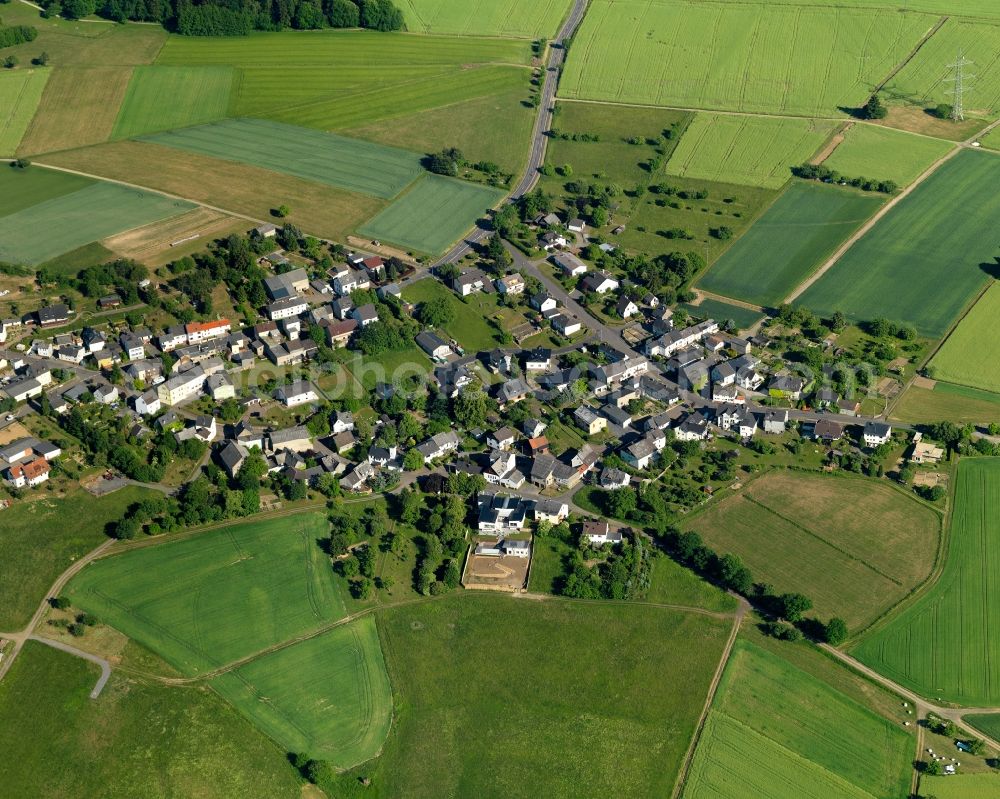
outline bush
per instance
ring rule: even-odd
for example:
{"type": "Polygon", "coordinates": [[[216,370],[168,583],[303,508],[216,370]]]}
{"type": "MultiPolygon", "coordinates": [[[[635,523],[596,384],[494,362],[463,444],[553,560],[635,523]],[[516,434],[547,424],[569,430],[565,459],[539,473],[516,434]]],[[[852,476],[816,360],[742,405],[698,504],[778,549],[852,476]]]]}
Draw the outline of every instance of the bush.
{"type": "Polygon", "coordinates": [[[12,46],[23,43],[33,41],[37,36],[37,29],[31,26],[21,25],[0,28],[0,48],[12,46]]]}
{"type": "Polygon", "coordinates": [[[950,104],[942,103],[936,106],[932,111],[932,115],[940,119],[950,119],[953,111],[953,107],[950,104]]]}

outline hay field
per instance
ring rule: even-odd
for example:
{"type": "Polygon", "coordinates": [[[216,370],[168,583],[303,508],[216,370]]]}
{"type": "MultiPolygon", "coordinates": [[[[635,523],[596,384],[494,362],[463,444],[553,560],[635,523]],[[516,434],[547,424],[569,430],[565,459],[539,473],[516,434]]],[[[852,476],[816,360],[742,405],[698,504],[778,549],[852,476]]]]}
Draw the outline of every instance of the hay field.
{"type": "Polygon", "coordinates": [[[698,288],[767,307],[776,307],[844,241],[875,213],[883,201],[881,197],[811,182],[795,181],[708,271],[698,282],[698,288]]]}
{"type": "Polygon", "coordinates": [[[835,115],[841,107],[854,108],[864,103],[874,86],[900,62],[936,22],[934,15],[902,14],[890,9],[863,9],[847,7],[787,6],[762,3],[690,2],[686,0],[593,0],[570,50],[560,90],[563,97],[690,108],[804,115],[835,115]]]}
{"type": "Polygon", "coordinates": [[[393,714],[392,692],[386,672],[374,618],[368,616],[291,646],[263,656],[211,680],[211,686],[286,751],[307,752],[314,757],[330,761],[337,768],[349,768],[378,755],[388,733],[393,714]]]}
{"type": "Polygon", "coordinates": [[[993,610],[998,586],[1000,554],[1000,460],[977,458],[961,460],[956,483],[949,545],[943,572],[934,587],[884,626],[863,639],[851,652],[860,660],[899,683],[931,699],[983,707],[997,705],[1000,698],[1000,633],[993,610]]]}
{"type": "Polygon", "coordinates": [[[392,198],[423,172],[418,154],[404,150],[264,120],[238,119],[156,134],[143,138],[147,141],[206,156],[243,163],[356,192],[386,199],[392,198]]]}
{"type": "Polygon", "coordinates": [[[917,423],[933,423],[947,419],[961,425],[969,423],[985,426],[993,422],[1000,422],[1000,394],[938,381],[932,388],[911,384],[893,408],[891,415],[893,419],[917,423]]]}
{"type": "Polygon", "coordinates": [[[952,146],[949,142],[874,125],[854,124],[846,133],[844,139],[822,163],[848,177],[867,177],[883,180],[887,179],[895,181],[901,187],[909,184],[927,169],[930,165],[950,151],[952,146]]]}
{"type": "Polygon", "coordinates": [[[185,214],[133,229],[104,239],[100,243],[119,257],[130,258],[152,267],[174,260],[191,247],[201,250],[210,245],[215,238],[234,232],[245,232],[251,223],[244,220],[239,220],[208,208],[198,207],[185,214]],[[184,242],[172,247],[173,242],[184,242]],[[192,235],[196,238],[187,243],[192,235]]]}
{"type": "Polygon", "coordinates": [[[466,233],[483,214],[499,202],[506,192],[485,186],[427,173],[410,189],[380,213],[359,228],[360,235],[387,241],[430,254],[440,253],[466,233]]]}
{"type": "Polygon", "coordinates": [[[818,617],[841,616],[853,632],[868,625],[928,577],[932,569],[938,546],[940,522],[937,514],[904,494],[876,482],[776,470],[750,483],[744,491],[712,505],[686,522],[683,528],[697,531],[718,553],[733,553],[744,559],[758,581],[772,583],[778,592],[800,592],[811,598],[818,617]]]}
{"type": "Polygon", "coordinates": [[[1000,393],[1000,349],[995,345],[1000,339],[1000,284],[993,283],[951,333],[934,356],[927,369],[932,378],[1000,393]]]}
{"type": "Polygon", "coordinates": [[[129,138],[158,131],[210,122],[227,116],[235,71],[226,67],[177,67],[141,66],[134,70],[114,126],[113,138],[129,138]]]}
{"type": "Polygon", "coordinates": [[[571,0],[489,0],[401,0],[400,5],[409,31],[435,34],[482,35],[516,38],[552,38],[572,5],[571,0]]]}
{"type": "Polygon", "coordinates": [[[40,168],[19,169],[3,168],[0,172],[0,217],[12,214],[35,205],[79,190],[94,185],[94,181],[86,177],[40,168]]]}
{"type": "Polygon", "coordinates": [[[196,675],[320,627],[342,617],[345,608],[328,561],[316,542],[329,529],[324,515],[300,514],[280,519],[244,523],[100,560],[86,567],[66,588],[75,605],[98,615],[101,619],[155,652],[184,674],[196,675]]]}
{"type": "Polygon", "coordinates": [[[41,68],[5,72],[0,75],[0,156],[9,157],[14,155],[35,113],[42,96],[46,84],[51,73],[50,69],[41,68]]]}
{"type": "Polygon", "coordinates": [[[806,120],[732,116],[699,112],[694,118],[679,142],[666,167],[666,173],[686,177],[779,189],[791,179],[790,167],[808,161],[835,131],[838,123],[827,120],[806,120]]]}
{"type": "Polygon", "coordinates": [[[906,197],[797,300],[822,316],[840,310],[851,320],[869,320],[879,316],[912,323],[922,335],[933,338],[942,336],[988,279],[982,264],[991,264],[998,251],[993,230],[1000,208],[1000,195],[995,190],[1000,178],[1000,159],[990,154],[965,150],[947,162],[906,197]]]}

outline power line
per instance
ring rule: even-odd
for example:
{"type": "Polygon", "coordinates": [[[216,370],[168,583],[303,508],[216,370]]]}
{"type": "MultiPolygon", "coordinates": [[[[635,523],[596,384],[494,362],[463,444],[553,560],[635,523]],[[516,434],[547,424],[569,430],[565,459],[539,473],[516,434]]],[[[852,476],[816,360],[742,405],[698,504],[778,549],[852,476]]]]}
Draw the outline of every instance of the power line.
{"type": "Polygon", "coordinates": [[[966,83],[976,77],[965,73],[965,67],[975,64],[971,60],[965,59],[963,53],[959,51],[956,61],[947,67],[953,71],[953,76],[944,80],[953,83],[953,88],[949,89],[946,93],[953,96],[951,116],[953,121],[964,121],[964,94],[971,90],[966,83]]]}

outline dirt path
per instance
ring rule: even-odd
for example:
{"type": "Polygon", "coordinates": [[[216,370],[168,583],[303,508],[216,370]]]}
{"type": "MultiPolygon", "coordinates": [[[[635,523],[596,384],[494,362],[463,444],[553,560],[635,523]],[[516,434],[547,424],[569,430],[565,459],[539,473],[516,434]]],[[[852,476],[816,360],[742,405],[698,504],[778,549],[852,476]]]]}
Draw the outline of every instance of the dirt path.
{"type": "Polygon", "coordinates": [[[694,291],[700,299],[697,303],[692,303],[696,307],[704,299],[711,299],[731,305],[740,307],[760,313],[766,313],[765,309],[761,306],[744,301],[713,293],[696,287],[694,291]]]}
{"type": "Polygon", "coordinates": [[[829,158],[845,139],[848,132],[854,124],[853,122],[847,122],[812,159],[808,162],[813,165],[819,165],[829,158]]]}
{"type": "Polygon", "coordinates": [[[733,618],[733,623],[731,631],[710,684],[702,710],[696,728],[684,757],[681,771],[676,781],[670,799],[677,799],[686,784],[694,754],[701,737],[722,676],[729,659],[743,620],[750,606],[744,598],[738,597],[739,606],[733,618]]]}

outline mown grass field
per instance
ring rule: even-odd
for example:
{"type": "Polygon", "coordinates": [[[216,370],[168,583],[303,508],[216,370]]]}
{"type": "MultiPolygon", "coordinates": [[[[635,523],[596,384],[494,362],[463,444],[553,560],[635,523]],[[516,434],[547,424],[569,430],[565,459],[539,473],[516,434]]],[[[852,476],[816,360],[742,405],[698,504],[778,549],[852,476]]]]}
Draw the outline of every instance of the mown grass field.
{"type": "Polygon", "coordinates": [[[504,191],[481,185],[431,174],[426,174],[386,208],[359,228],[361,235],[401,245],[423,253],[438,254],[455,242],[474,226],[475,222],[504,197],[504,191]]]}
{"type": "Polygon", "coordinates": [[[89,66],[85,67],[64,67],[53,70],[35,114],[18,149],[19,155],[33,155],[104,142],[111,136],[119,108],[124,98],[132,73],[132,68],[125,66],[89,66]]]}
{"type": "Polygon", "coordinates": [[[87,243],[154,221],[181,214],[193,208],[192,204],[160,195],[108,183],[95,183],[72,193],[53,198],[0,218],[0,260],[23,264],[39,264],[87,243]]]}
{"type": "Polygon", "coordinates": [[[828,120],[803,120],[779,118],[731,116],[699,112],[694,118],[675,150],[667,165],[667,174],[778,189],[791,179],[790,168],[811,158],[835,130],[836,123],[828,120]]]}
{"type": "MultiPolygon", "coordinates": [[[[973,17],[1000,17],[1000,9],[989,0],[850,0],[849,5],[856,8],[875,8],[905,10],[938,14],[961,15],[973,17]]],[[[830,5],[829,0],[770,0],[771,5],[824,6],[830,5]]],[[[724,0],[728,2],[741,2],[744,0],[724,0]]]]}
{"type": "Polygon", "coordinates": [[[740,330],[744,330],[751,327],[764,317],[761,313],[744,307],[728,303],[708,297],[704,297],[701,302],[696,305],[684,303],[681,307],[690,314],[702,318],[712,318],[721,322],[732,320],[740,330]]]}
{"type": "Polygon", "coordinates": [[[567,796],[600,797],[621,794],[638,797],[661,797],[669,794],[705,698],[707,688],[730,627],[728,620],[643,606],[513,601],[506,596],[472,595],[379,611],[379,624],[389,674],[401,708],[380,759],[364,770],[382,796],[411,798],[448,796],[507,797],[567,796]],[[664,660],[650,654],[650,640],[669,653],[671,680],[662,680],[664,660]],[[518,741],[518,757],[510,757],[511,741],[518,741]],[[510,688],[497,691],[498,681],[510,688]]]}
{"type": "Polygon", "coordinates": [[[767,307],[776,307],[846,239],[883,204],[881,197],[810,182],[795,181],[712,267],[698,282],[698,286],[709,291],[767,307]]]}
{"type": "Polygon", "coordinates": [[[282,203],[291,206],[288,221],[311,234],[341,240],[385,205],[385,201],[365,195],[345,191],[326,184],[252,166],[140,141],[121,141],[47,156],[47,163],[136,183],[250,216],[256,219],[269,219],[272,210],[282,203]]]}
{"type": "Polygon", "coordinates": [[[1000,776],[989,773],[967,774],[942,777],[922,776],[920,786],[923,792],[938,799],[988,799],[1000,795],[1000,776]]]}
{"type": "Polygon", "coordinates": [[[823,164],[849,177],[863,176],[882,180],[889,179],[901,186],[908,185],[938,159],[946,154],[952,147],[950,143],[924,136],[920,136],[875,125],[855,124],[848,129],[843,140],[823,164]]]}
{"type": "Polygon", "coordinates": [[[930,363],[928,371],[932,378],[1000,393],[1000,353],[995,346],[983,346],[988,342],[997,342],[1000,338],[1000,284],[993,283],[946,339],[930,363]]]}
{"type": "Polygon", "coordinates": [[[42,68],[27,70],[9,71],[0,75],[0,156],[8,157],[14,155],[40,102],[45,87],[52,70],[42,68]]]}
{"type": "Polygon", "coordinates": [[[752,481],[743,492],[723,499],[684,523],[684,528],[698,532],[717,552],[739,554],[759,581],[772,584],[778,592],[801,592],[814,602],[814,611],[820,618],[843,617],[853,633],[871,623],[930,575],[937,554],[940,524],[938,514],[890,487],[871,481],[778,471],[752,481]]]}
{"type": "Polygon", "coordinates": [[[3,168],[0,172],[0,217],[15,213],[52,199],[75,192],[93,185],[95,181],[81,176],[40,168],[19,169],[3,168]]]}
{"type": "Polygon", "coordinates": [[[121,517],[129,505],[150,495],[143,489],[127,488],[102,498],[96,498],[82,490],[74,491],[64,498],[40,497],[34,501],[17,503],[14,507],[4,511],[0,531],[0,557],[7,566],[0,572],[0,630],[20,630],[46,596],[46,592],[58,576],[76,560],[105,541],[105,526],[121,517]]]}
{"type": "Polygon", "coordinates": [[[145,140],[205,156],[243,163],[383,199],[392,198],[423,172],[418,155],[412,152],[330,134],[263,120],[238,119],[149,135],[145,140]]]}
{"type": "Polygon", "coordinates": [[[437,34],[482,35],[516,38],[552,38],[571,7],[571,0],[505,0],[499,3],[489,0],[401,0],[400,4],[408,31],[437,34]]]}
{"type": "Polygon", "coordinates": [[[133,72],[113,129],[113,138],[128,138],[154,132],[204,123],[223,118],[227,115],[235,72],[229,67],[172,67],[144,66],[136,68],[133,72]]]}
{"type": "Polygon", "coordinates": [[[892,409],[891,418],[903,421],[918,423],[932,423],[944,420],[951,421],[961,425],[968,423],[983,425],[1000,421],[1000,394],[948,383],[938,382],[933,388],[911,385],[892,409]]]}
{"type": "Polygon", "coordinates": [[[955,62],[959,53],[976,66],[966,66],[966,75],[975,75],[974,88],[965,98],[966,111],[995,116],[1000,110],[1000,66],[995,57],[1000,48],[1000,24],[995,20],[988,22],[953,16],[926,43],[917,54],[885,87],[886,96],[899,98],[923,107],[933,107],[940,103],[951,103],[953,98],[948,92],[954,71],[948,67],[955,62]]]}
{"type": "Polygon", "coordinates": [[[995,706],[1000,696],[1000,657],[996,651],[1000,640],[993,611],[993,598],[999,589],[997,561],[1000,556],[1000,462],[988,459],[965,459],[959,464],[947,556],[942,575],[928,592],[885,625],[863,639],[852,651],[857,658],[904,686],[931,698],[969,705],[995,706]]]}
{"type": "Polygon", "coordinates": [[[443,298],[451,307],[455,317],[444,329],[445,334],[453,338],[470,353],[478,352],[494,348],[498,345],[497,330],[487,322],[487,317],[497,309],[495,295],[474,294],[466,298],[461,298],[437,279],[427,278],[410,284],[403,289],[404,299],[417,305],[430,299],[443,298]]]}
{"type": "Polygon", "coordinates": [[[909,762],[913,746],[911,736],[896,725],[827,684],[774,654],[740,640],[730,657],[705,730],[695,754],[684,797],[724,799],[753,795],[779,799],[801,797],[851,797],[856,799],[905,795],[910,781],[909,762]]]}
{"type": "Polygon", "coordinates": [[[328,531],[325,517],[317,514],[297,514],[286,518],[244,523],[100,560],[88,566],[70,583],[67,592],[75,603],[150,649],[185,674],[196,675],[330,623],[343,615],[344,606],[327,559],[317,542],[328,531]]]}
{"type": "Polygon", "coordinates": [[[171,797],[260,796],[300,799],[301,785],[282,751],[206,687],[167,687],[115,671],[98,700],[88,698],[99,674],[98,666],[30,640],[0,685],[0,749],[3,753],[4,795],[54,799],[70,796],[110,799],[167,799],[171,797]]]}
{"type": "Polygon", "coordinates": [[[646,599],[651,602],[699,607],[720,612],[733,612],[736,608],[736,601],[733,596],[702,580],[688,569],[678,564],[668,557],[657,557],[652,564],[650,579],[650,586],[646,599]]]}
{"type": "Polygon", "coordinates": [[[385,669],[374,617],[368,616],[260,658],[211,680],[212,686],[286,751],[306,752],[315,757],[328,760],[337,768],[348,768],[369,760],[379,752],[388,733],[393,714],[392,692],[385,669]]]}
{"type": "Polygon", "coordinates": [[[792,7],[761,3],[697,3],[684,0],[594,0],[576,35],[560,85],[562,96],[640,104],[800,115],[832,115],[840,108],[863,105],[873,86],[897,65],[936,21],[931,15],[903,14],[887,9],[792,7]]]}
{"type": "Polygon", "coordinates": [[[905,198],[796,301],[820,314],[828,315],[839,310],[854,321],[885,317],[912,323],[924,337],[941,337],[988,278],[981,264],[993,266],[998,247],[991,232],[1000,207],[1000,196],[994,191],[1000,176],[1000,157],[965,150],[946,163],[905,198]]]}

